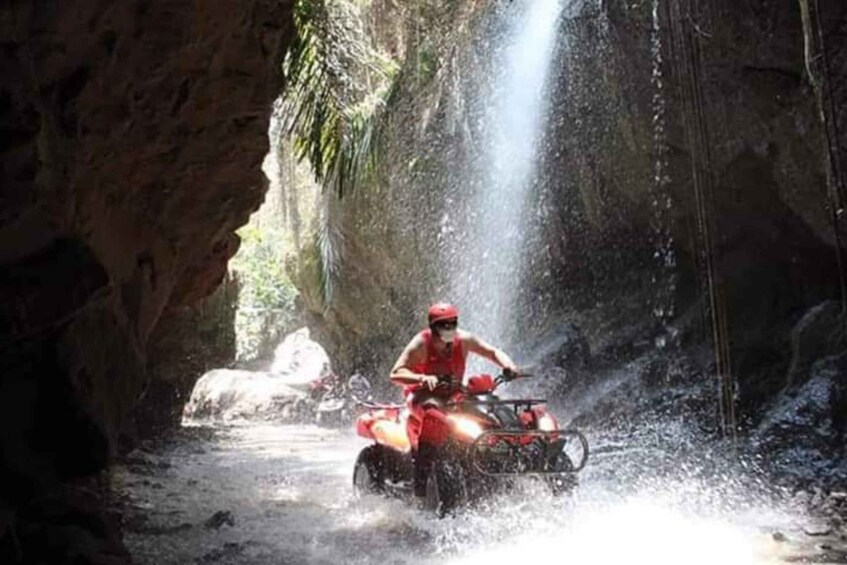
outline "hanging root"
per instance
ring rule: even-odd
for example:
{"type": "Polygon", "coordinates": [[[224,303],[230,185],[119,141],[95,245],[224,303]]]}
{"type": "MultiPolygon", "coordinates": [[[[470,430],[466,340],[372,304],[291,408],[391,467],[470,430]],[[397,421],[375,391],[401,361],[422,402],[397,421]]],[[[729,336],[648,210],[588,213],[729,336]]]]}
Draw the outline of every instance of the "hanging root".
{"type": "Polygon", "coordinates": [[[814,63],[814,30],[813,30],[809,0],[798,0],[801,13],[802,25],[804,41],[804,60],[807,74],[812,85],[817,92],[820,86],[817,76],[813,69],[814,63]]]}

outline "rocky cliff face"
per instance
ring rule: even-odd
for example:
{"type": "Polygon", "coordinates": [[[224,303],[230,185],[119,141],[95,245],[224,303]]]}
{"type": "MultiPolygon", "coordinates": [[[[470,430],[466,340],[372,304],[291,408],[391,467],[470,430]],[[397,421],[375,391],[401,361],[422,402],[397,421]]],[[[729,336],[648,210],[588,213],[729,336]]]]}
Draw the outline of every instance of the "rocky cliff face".
{"type": "MultiPolygon", "coordinates": [[[[572,26],[573,48],[568,52],[555,107],[564,109],[555,130],[556,149],[564,158],[547,155],[548,166],[558,173],[553,192],[558,212],[545,240],[553,242],[555,282],[572,290],[558,294],[562,308],[577,306],[577,316],[596,346],[632,337],[615,331],[634,318],[650,322],[640,329],[650,338],[663,335],[662,325],[674,326],[688,340],[707,340],[711,324],[689,324],[710,300],[709,285],[717,289],[731,351],[731,369],[740,381],[742,401],[754,407],[787,383],[789,330],[805,311],[825,299],[838,296],[838,267],[832,218],[833,202],[828,194],[827,127],[846,118],[838,100],[822,122],[819,102],[805,67],[804,27],[799,4],[785,1],[756,9],[725,2],[658,2],[658,20],[645,8],[610,7],[606,18],[572,26]]],[[[830,63],[826,78],[837,97],[847,72],[842,65],[845,7],[836,1],[818,3],[823,45],[830,63]]]]}
{"type": "MultiPolygon", "coordinates": [[[[821,104],[805,67],[806,36],[799,2],[785,0],[758,7],[736,2],[660,2],[654,19],[652,2],[587,4],[583,10],[572,10],[562,24],[536,198],[547,208],[538,230],[518,324],[530,343],[559,328],[563,319],[578,322],[595,352],[623,359],[654,343],[707,343],[711,340],[709,279],[720,295],[733,372],[738,379],[746,409],[755,410],[788,383],[790,329],[810,307],[839,295],[833,208],[826,147],[832,146],[834,171],[845,163],[845,108],[847,7],[834,0],[815,3],[821,26],[812,30],[813,60],[826,48],[826,121],[821,118],[821,104]]],[[[299,280],[307,303],[333,357],[342,364],[369,363],[381,376],[409,335],[421,324],[423,307],[448,289],[442,269],[449,229],[440,223],[446,210],[461,207],[463,188],[455,186],[475,160],[476,124],[471,101],[488,48],[479,37],[491,21],[470,10],[462,17],[433,18],[441,27],[427,54],[435,63],[435,72],[421,72],[420,57],[410,57],[401,77],[401,89],[389,113],[381,182],[341,204],[346,236],[344,267],[333,303],[328,310],[317,296],[316,262],[305,259],[299,280]]]]}
{"type": "MultiPolygon", "coordinates": [[[[0,192],[0,423],[0,562],[51,562],[74,552],[75,537],[39,522],[50,510],[38,509],[38,498],[71,478],[90,475],[103,468],[120,429],[147,386],[147,344],[161,316],[196,301],[216,289],[239,242],[233,232],[261,202],[263,193],[260,164],[268,149],[266,133],[271,102],[279,90],[279,63],[292,32],[291,1],[253,0],[190,4],[167,2],[11,2],[0,8],[0,131],[3,183],[0,192]]],[[[92,563],[102,548],[93,541],[77,551],[92,563]]],[[[59,495],[63,505],[73,497],[59,495]]]]}

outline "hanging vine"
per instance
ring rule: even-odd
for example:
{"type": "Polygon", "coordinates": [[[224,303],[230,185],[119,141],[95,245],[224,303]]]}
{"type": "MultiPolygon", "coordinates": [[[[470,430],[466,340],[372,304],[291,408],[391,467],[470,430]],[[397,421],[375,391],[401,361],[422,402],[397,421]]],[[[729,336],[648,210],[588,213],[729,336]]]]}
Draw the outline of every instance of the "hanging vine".
{"type": "Polygon", "coordinates": [[[719,423],[722,435],[734,443],[737,439],[736,402],[736,392],[732,369],[730,329],[723,282],[718,275],[715,264],[714,220],[715,216],[714,185],[710,135],[704,111],[704,98],[702,82],[702,42],[710,36],[692,14],[708,13],[708,5],[703,10],[697,0],[690,0],[683,2],[669,2],[669,18],[677,75],[679,79],[680,97],[683,103],[683,118],[691,154],[692,180],[695,195],[697,257],[708,300],[708,307],[718,386],[719,423]]]}
{"type": "Polygon", "coordinates": [[[815,93],[819,116],[824,135],[828,205],[834,237],[842,306],[843,319],[847,319],[847,278],[845,274],[845,263],[842,231],[845,218],[843,174],[840,161],[840,135],[838,129],[837,116],[830,78],[828,58],[821,21],[819,4],[817,0],[798,0],[800,6],[804,40],[804,59],[807,75],[815,93]]]}

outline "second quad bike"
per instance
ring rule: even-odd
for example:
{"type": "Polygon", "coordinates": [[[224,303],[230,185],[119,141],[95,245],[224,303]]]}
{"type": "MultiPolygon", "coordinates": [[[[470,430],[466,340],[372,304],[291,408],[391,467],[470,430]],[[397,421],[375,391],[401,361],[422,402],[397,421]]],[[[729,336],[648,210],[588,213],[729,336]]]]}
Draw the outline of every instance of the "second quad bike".
{"type": "Polygon", "coordinates": [[[346,380],[335,374],[331,373],[309,383],[309,398],[314,403],[315,423],[322,426],[335,426],[348,425],[359,412],[360,405],[365,403],[361,399],[369,400],[371,396],[371,384],[369,380],[359,373],[355,373],[346,380]]]}
{"type": "MultiPolygon", "coordinates": [[[[417,412],[422,418],[420,435],[421,449],[425,446],[431,451],[425,462],[426,487],[425,506],[441,517],[461,505],[505,485],[512,485],[516,477],[529,476],[539,478],[548,484],[555,496],[569,492],[577,485],[577,474],[587,463],[589,449],[587,439],[576,429],[560,429],[555,417],[544,407],[546,401],[539,399],[501,399],[493,393],[498,386],[522,376],[505,372],[495,378],[486,374],[471,376],[465,386],[453,385],[450,376],[439,378],[442,400],[417,412]]],[[[356,493],[411,494],[413,481],[412,447],[407,430],[407,419],[415,416],[407,405],[370,405],[368,412],[356,419],[357,434],[374,441],[359,453],[354,469],[353,483],[356,493]]]]}

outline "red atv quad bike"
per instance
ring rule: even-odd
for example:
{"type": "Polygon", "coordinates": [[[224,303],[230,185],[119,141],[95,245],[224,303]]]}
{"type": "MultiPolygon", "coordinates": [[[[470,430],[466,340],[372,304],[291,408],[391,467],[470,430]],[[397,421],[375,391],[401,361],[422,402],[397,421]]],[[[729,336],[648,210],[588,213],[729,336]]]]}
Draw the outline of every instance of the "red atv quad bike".
{"type": "MultiPolygon", "coordinates": [[[[543,406],[547,401],[539,399],[500,399],[493,393],[500,384],[524,377],[504,373],[495,378],[486,374],[471,376],[466,386],[453,385],[449,376],[439,378],[445,400],[440,406],[432,406],[424,410],[420,438],[433,450],[427,461],[425,506],[441,517],[458,506],[504,486],[511,485],[516,477],[529,476],[540,478],[549,485],[554,495],[570,492],[577,484],[577,474],[586,464],[589,450],[586,438],[576,429],[559,429],[557,421],[543,406]],[[576,457],[570,456],[575,445],[576,457]]],[[[368,405],[369,411],[358,418],[356,426],[358,435],[375,441],[360,452],[354,468],[353,482],[356,493],[412,494],[413,466],[406,419],[413,416],[405,405],[368,405]]]]}

